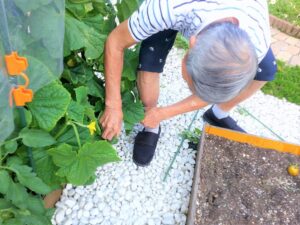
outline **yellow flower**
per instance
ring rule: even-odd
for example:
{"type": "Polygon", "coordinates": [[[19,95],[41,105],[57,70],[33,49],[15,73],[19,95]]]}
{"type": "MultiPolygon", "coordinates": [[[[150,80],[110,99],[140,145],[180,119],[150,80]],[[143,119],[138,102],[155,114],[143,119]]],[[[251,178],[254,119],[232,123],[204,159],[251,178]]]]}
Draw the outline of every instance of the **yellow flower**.
{"type": "Polygon", "coordinates": [[[92,122],[88,125],[87,124],[87,128],[89,129],[91,135],[93,135],[95,133],[96,129],[96,122],[94,122],[96,121],[92,122]]]}

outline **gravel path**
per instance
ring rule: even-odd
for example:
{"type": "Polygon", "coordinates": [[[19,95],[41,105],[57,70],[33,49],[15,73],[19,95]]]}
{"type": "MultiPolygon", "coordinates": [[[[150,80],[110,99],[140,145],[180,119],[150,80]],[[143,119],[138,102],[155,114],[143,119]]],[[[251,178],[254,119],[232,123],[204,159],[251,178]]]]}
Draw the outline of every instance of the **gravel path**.
{"type": "MultiPolygon", "coordinates": [[[[186,141],[176,160],[167,180],[163,183],[163,178],[172,158],[180,143],[180,133],[188,127],[196,112],[191,112],[161,123],[162,133],[157,149],[156,155],[150,166],[145,168],[137,168],[132,162],[132,152],[134,137],[141,128],[138,124],[129,136],[121,135],[119,143],[115,146],[123,161],[119,163],[106,165],[98,169],[96,182],[92,185],[84,187],[74,187],[67,184],[60,201],[56,204],[57,209],[53,219],[53,224],[62,225],[99,225],[136,225],[185,224],[194,169],[195,159],[195,151],[189,149],[186,141]]],[[[288,142],[300,143],[300,106],[269,96],[259,92],[241,105],[288,142]]],[[[161,91],[159,105],[171,104],[189,95],[188,89],[181,76],[180,62],[183,55],[183,50],[173,49],[169,55],[165,70],[161,77],[161,91]]],[[[237,107],[231,115],[238,120],[240,125],[250,133],[272,138],[279,139],[241,109],[237,107]]],[[[202,108],[192,127],[203,127],[201,115],[206,110],[202,108]]]]}

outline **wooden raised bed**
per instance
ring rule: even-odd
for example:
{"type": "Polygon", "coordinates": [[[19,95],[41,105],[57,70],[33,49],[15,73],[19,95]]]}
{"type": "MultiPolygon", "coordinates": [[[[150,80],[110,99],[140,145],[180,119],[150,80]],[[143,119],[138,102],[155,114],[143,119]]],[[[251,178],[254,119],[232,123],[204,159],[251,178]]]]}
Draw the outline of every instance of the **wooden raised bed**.
{"type": "Polygon", "coordinates": [[[276,141],[251,135],[215,127],[209,125],[205,125],[198,149],[194,178],[187,220],[187,225],[191,225],[238,224],[300,224],[300,176],[294,177],[290,176],[287,172],[287,168],[291,162],[300,164],[300,146],[279,141],[276,141]]]}

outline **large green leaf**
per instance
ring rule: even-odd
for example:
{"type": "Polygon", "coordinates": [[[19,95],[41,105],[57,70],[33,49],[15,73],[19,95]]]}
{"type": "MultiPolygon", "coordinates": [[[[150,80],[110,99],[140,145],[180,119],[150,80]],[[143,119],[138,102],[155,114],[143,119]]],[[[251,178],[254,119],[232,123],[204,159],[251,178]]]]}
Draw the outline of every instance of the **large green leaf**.
{"type": "Polygon", "coordinates": [[[80,104],[79,103],[72,100],[68,108],[67,113],[68,118],[77,122],[83,123],[84,114],[85,108],[80,104]]]}
{"type": "Polygon", "coordinates": [[[54,128],[59,119],[64,116],[66,112],[70,102],[71,98],[69,92],[61,85],[55,82],[54,82],[39,90],[35,95],[32,103],[28,104],[30,110],[33,116],[37,121],[40,127],[45,130],[49,131],[54,128]]]}
{"type": "Polygon", "coordinates": [[[12,207],[12,204],[8,201],[6,199],[0,198],[0,210],[5,209],[12,207]]]}
{"type": "Polygon", "coordinates": [[[141,1],[137,0],[123,0],[121,1],[119,0],[117,5],[116,5],[118,13],[117,14],[119,21],[121,22],[125,20],[136,10],[137,10],[139,5],[142,0],[141,1]]]}
{"type": "Polygon", "coordinates": [[[17,150],[18,146],[18,145],[17,141],[13,140],[6,142],[6,144],[4,146],[4,151],[2,151],[3,156],[4,155],[8,154],[12,154],[17,150]]]}
{"type": "Polygon", "coordinates": [[[10,183],[11,180],[9,175],[7,171],[3,170],[0,170],[0,179],[1,183],[0,188],[0,193],[5,194],[7,191],[9,187],[10,183]]]}
{"type": "Polygon", "coordinates": [[[85,7],[85,5],[83,4],[74,3],[73,1],[67,0],[66,3],[66,10],[67,10],[73,14],[76,18],[83,18],[85,17],[87,13],[85,7]]]}
{"type": "Polygon", "coordinates": [[[85,55],[87,59],[95,59],[99,58],[103,51],[104,46],[104,42],[107,36],[100,33],[94,28],[89,26],[83,22],[78,20],[71,15],[66,13],[65,22],[66,30],[65,30],[64,53],[65,57],[66,56],[70,55],[72,51],[84,48],[85,50],[85,55]]]}
{"type": "Polygon", "coordinates": [[[19,207],[19,208],[24,209],[28,206],[27,205],[26,201],[28,197],[28,194],[25,188],[25,187],[18,183],[14,183],[10,176],[8,172],[4,170],[0,170],[0,179],[1,183],[0,188],[0,193],[4,195],[6,199],[11,200],[13,204],[14,204],[19,207]]]}
{"type": "Polygon", "coordinates": [[[21,220],[23,224],[30,225],[52,225],[51,221],[45,216],[44,216],[33,214],[26,216],[21,216],[20,219],[21,220]]]}
{"type": "Polygon", "coordinates": [[[94,75],[93,72],[92,68],[84,64],[79,64],[79,65],[72,68],[66,69],[64,70],[62,75],[64,79],[68,80],[70,83],[75,84],[75,85],[80,84],[84,85],[87,82],[92,79],[94,75]]]}
{"type": "Polygon", "coordinates": [[[88,100],[87,95],[88,95],[88,91],[87,87],[83,86],[81,86],[75,89],[76,98],[76,101],[80,104],[84,105],[88,104],[88,100]]]}
{"type": "Polygon", "coordinates": [[[46,213],[46,209],[45,209],[43,200],[40,198],[42,197],[30,195],[29,196],[28,200],[27,198],[28,208],[31,212],[31,213],[39,215],[44,215],[46,213]]]}
{"type": "Polygon", "coordinates": [[[135,81],[136,79],[136,72],[138,64],[138,49],[135,49],[135,51],[131,50],[126,50],[124,60],[124,68],[122,73],[122,77],[125,78],[126,78],[130,81],[135,81]]]}
{"type": "MultiPolygon", "coordinates": [[[[60,136],[57,140],[58,143],[65,143],[73,146],[77,146],[77,142],[76,138],[75,133],[72,127],[68,127],[65,132],[65,133],[60,136]]],[[[91,136],[89,130],[86,128],[81,127],[77,127],[78,131],[81,141],[87,142],[85,141],[92,140],[93,138],[93,136],[91,136]]]]}
{"type": "Polygon", "coordinates": [[[20,219],[16,218],[11,218],[13,219],[8,220],[3,223],[3,225],[24,225],[20,219]]]}
{"type": "Polygon", "coordinates": [[[127,131],[132,129],[134,125],[135,124],[140,122],[144,117],[144,110],[143,105],[139,100],[135,100],[130,92],[126,92],[122,97],[122,101],[124,117],[125,128],[127,131]]]}
{"type": "Polygon", "coordinates": [[[104,100],[104,90],[103,86],[100,85],[97,79],[99,78],[93,78],[95,79],[91,79],[87,84],[88,90],[88,94],[93,96],[101,98],[101,100],[104,100]]]}
{"type": "Polygon", "coordinates": [[[56,140],[47,132],[42,130],[36,129],[28,129],[26,128],[22,130],[19,135],[21,137],[24,144],[29,147],[39,148],[40,147],[44,147],[52,145],[56,143],[56,140]]]}
{"type": "Polygon", "coordinates": [[[60,168],[57,173],[59,176],[66,177],[69,182],[75,185],[83,185],[94,175],[96,168],[107,163],[111,162],[115,162],[120,160],[112,146],[108,142],[104,141],[99,141],[97,142],[84,144],[81,149],[78,150],[78,152],[74,151],[70,145],[64,144],[56,148],[52,149],[48,151],[53,158],[54,163],[60,168]]]}
{"type": "Polygon", "coordinates": [[[57,167],[53,162],[52,158],[48,155],[46,150],[44,149],[37,149],[33,151],[33,156],[35,164],[35,170],[37,174],[44,182],[45,183],[50,186],[51,190],[59,189],[61,186],[59,185],[63,182],[62,181],[58,176],[54,175],[58,168],[57,167]]]}
{"type": "MultiPolygon", "coordinates": [[[[27,57],[29,65],[27,72],[28,76],[30,80],[29,88],[33,90],[35,92],[39,90],[41,88],[47,85],[58,78],[59,74],[55,74],[50,70],[49,65],[50,64],[46,65],[42,58],[37,58],[32,56],[27,55],[26,57],[27,57]]],[[[47,55],[48,59],[47,61],[49,61],[49,55],[47,55]]],[[[35,55],[37,56],[39,57],[39,55],[35,55]]],[[[23,81],[21,82],[19,83],[23,83],[23,81]]],[[[50,65],[52,65],[51,62],[50,65]]]]}
{"type": "Polygon", "coordinates": [[[16,173],[17,177],[21,184],[22,184],[31,190],[39,194],[48,194],[51,190],[49,186],[47,185],[38,177],[36,175],[33,171],[32,173],[32,168],[29,167],[25,165],[11,165],[11,169],[12,167],[16,173]]]}

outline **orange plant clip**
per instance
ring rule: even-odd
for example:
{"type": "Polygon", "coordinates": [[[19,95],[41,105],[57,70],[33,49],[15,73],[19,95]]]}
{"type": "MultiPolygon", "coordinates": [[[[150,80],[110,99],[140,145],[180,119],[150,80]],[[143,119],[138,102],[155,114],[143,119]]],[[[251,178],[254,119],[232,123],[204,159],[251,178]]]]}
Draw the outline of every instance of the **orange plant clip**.
{"type": "Polygon", "coordinates": [[[13,98],[16,106],[25,106],[25,104],[32,101],[33,95],[33,91],[30,89],[26,89],[29,85],[29,79],[27,75],[23,72],[27,69],[28,65],[27,59],[24,57],[20,57],[17,52],[13,52],[9,55],[6,55],[5,58],[6,65],[8,73],[11,76],[20,76],[25,80],[25,84],[24,85],[20,85],[17,87],[13,87],[11,91],[10,92],[9,99],[9,103],[12,108],[13,104],[12,98],[13,98]]]}

